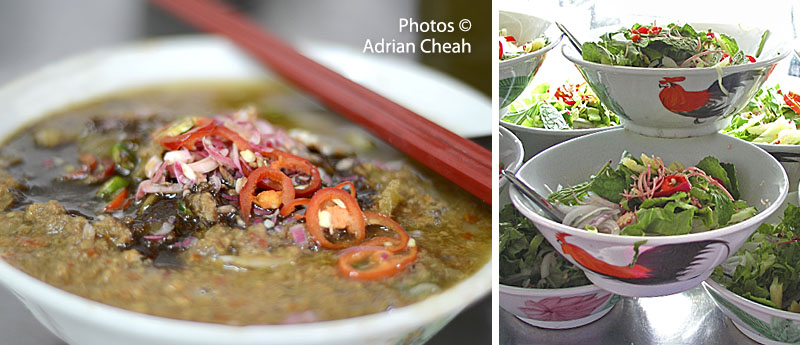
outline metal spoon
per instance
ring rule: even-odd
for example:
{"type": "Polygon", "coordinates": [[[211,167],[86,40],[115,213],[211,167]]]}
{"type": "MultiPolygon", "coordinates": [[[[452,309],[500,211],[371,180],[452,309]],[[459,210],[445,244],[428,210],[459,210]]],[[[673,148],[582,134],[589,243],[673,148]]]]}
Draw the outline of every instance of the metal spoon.
{"type": "Polygon", "coordinates": [[[549,218],[560,223],[564,219],[565,215],[563,212],[556,208],[543,197],[534,190],[529,185],[518,178],[516,176],[512,171],[504,169],[502,171],[503,176],[507,178],[513,185],[512,187],[514,187],[535,204],[541,208],[549,218]]]}
{"type": "Polygon", "coordinates": [[[580,54],[582,54],[582,50],[581,48],[582,44],[574,37],[569,30],[567,30],[565,26],[557,22],[555,22],[555,24],[562,33],[567,36],[568,39],[580,54]]]}

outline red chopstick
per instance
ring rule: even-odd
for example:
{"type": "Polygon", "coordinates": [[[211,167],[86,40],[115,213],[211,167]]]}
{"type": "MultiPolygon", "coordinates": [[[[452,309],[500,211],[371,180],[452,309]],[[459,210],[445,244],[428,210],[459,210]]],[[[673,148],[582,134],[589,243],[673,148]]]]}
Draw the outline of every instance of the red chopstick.
{"type": "MultiPolygon", "coordinates": [[[[151,0],[152,2],[188,23],[200,29],[221,34],[236,43],[288,81],[303,89],[331,110],[344,116],[368,130],[402,152],[450,180],[487,203],[491,204],[492,186],[491,152],[475,143],[457,135],[397,104],[359,85],[300,54],[291,47],[230,7],[218,1],[196,0],[151,0]]],[[[487,113],[487,126],[491,123],[487,113]]]]}

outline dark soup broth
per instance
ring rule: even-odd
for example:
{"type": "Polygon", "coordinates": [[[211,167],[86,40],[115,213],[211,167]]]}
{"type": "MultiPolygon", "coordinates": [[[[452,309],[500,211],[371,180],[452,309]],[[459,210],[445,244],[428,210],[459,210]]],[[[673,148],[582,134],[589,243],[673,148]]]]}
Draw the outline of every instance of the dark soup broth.
{"type": "Polygon", "coordinates": [[[171,318],[236,325],[297,323],[339,319],[380,312],[414,303],[444,290],[476,272],[489,261],[491,241],[490,207],[443,179],[411,161],[375,137],[294,92],[274,83],[238,82],[209,82],[189,85],[167,85],[122,93],[60,111],[24,128],[5,141],[0,153],[0,254],[4,260],[42,281],[80,296],[125,309],[171,318]]]}

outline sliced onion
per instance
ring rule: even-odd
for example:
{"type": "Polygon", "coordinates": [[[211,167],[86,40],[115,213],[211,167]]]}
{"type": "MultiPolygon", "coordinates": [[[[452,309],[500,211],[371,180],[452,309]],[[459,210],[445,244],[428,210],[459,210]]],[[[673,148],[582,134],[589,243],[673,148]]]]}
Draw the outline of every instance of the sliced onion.
{"type": "Polygon", "coordinates": [[[171,223],[167,221],[168,222],[163,222],[159,230],[155,231],[150,235],[159,236],[164,236],[168,234],[174,229],[174,225],[171,223]]]}
{"type": "Polygon", "coordinates": [[[157,241],[161,240],[166,236],[156,235],[147,235],[143,236],[144,239],[150,241],[157,241]]]}
{"type": "Polygon", "coordinates": [[[212,171],[217,168],[220,164],[212,157],[210,156],[203,159],[186,165],[195,172],[199,174],[204,174],[212,171]]]}
{"type": "Polygon", "coordinates": [[[236,168],[236,167],[232,159],[227,157],[228,151],[226,148],[218,149],[211,141],[206,138],[203,138],[202,142],[206,151],[209,155],[221,165],[232,169],[236,168]]]}
{"type": "Polygon", "coordinates": [[[296,224],[292,226],[288,230],[290,234],[291,234],[296,245],[300,246],[306,243],[305,228],[305,226],[301,224],[296,224]]]}
{"type": "Polygon", "coordinates": [[[234,164],[234,165],[239,173],[240,172],[243,176],[246,175],[243,170],[240,162],[239,157],[238,149],[235,143],[233,143],[231,152],[230,153],[230,157],[234,164]]]}
{"type": "Polygon", "coordinates": [[[136,196],[136,200],[140,200],[145,194],[156,193],[178,193],[182,191],[183,187],[178,184],[171,184],[165,185],[159,184],[155,184],[150,180],[145,180],[140,183],[138,187],[136,196]]]}
{"type": "Polygon", "coordinates": [[[164,154],[164,161],[168,164],[173,164],[177,162],[185,162],[183,163],[189,162],[193,160],[192,156],[190,152],[184,148],[180,150],[169,151],[164,154]]]}
{"type": "Polygon", "coordinates": [[[185,239],[179,242],[176,242],[171,245],[174,247],[180,247],[184,248],[192,246],[198,242],[198,239],[192,236],[190,236],[185,239]]]}

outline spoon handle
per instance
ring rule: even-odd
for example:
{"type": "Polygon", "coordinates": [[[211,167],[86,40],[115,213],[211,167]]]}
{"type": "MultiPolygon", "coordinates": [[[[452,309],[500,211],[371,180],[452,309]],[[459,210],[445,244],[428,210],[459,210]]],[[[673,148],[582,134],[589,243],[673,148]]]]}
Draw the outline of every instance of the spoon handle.
{"type": "Polygon", "coordinates": [[[581,44],[571,33],[565,26],[557,22],[555,22],[555,24],[558,28],[568,39],[580,54],[582,54],[581,44]]]}
{"type": "Polygon", "coordinates": [[[516,177],[514,173],[508,170],[504,169],[502,171],[503,176],[507,178],[513,185],[513,187],[520,191],[525,196],[542,209],[546,215],[554,221],[560,222],[565,218],[565,214],[556,208],[526,183],[516,177]]]}

